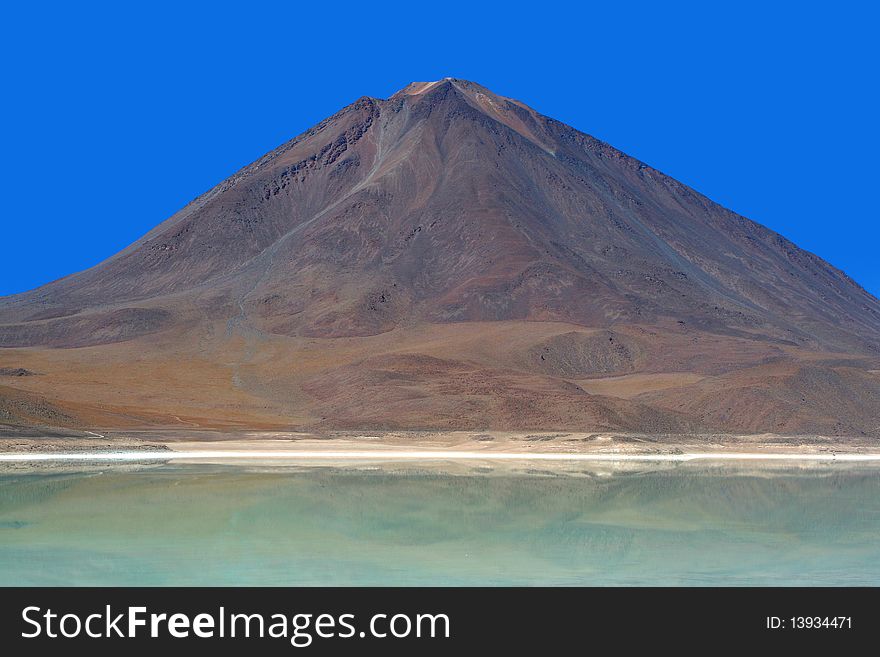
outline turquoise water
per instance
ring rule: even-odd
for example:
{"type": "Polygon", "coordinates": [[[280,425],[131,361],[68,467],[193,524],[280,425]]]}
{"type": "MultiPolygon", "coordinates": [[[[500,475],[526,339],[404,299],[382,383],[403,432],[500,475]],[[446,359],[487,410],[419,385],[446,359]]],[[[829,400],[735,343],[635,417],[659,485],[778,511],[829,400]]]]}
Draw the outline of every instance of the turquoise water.
{"type": "Polygon", "coordinates": [[[81,472],[0,472],[0,585],[747,585],[880,585],[880,470],[850,465],[771,469],[683,464],[655,471],[599,472],[584,470],[528,472],[483,468],[261,468],[197,465],[86,468],[81,472]]]}

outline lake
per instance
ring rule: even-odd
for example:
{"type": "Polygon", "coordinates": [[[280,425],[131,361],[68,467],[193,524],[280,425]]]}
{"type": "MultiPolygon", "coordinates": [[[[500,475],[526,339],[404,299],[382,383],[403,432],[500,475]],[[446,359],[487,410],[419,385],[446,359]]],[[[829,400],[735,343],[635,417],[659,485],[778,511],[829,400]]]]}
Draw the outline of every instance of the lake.
{"type": "Polygon", "coordinates": [[[490,464],[423,464],[328,467],[187,464],[93,465],[0,470],[0,585],[807,585],[880,585],[880,468],[845,464],[763,467],[753,464],[672,464],[661,467],[594,468],[584,464],[531,471],[528,465],[501,467],[490,464]]]}

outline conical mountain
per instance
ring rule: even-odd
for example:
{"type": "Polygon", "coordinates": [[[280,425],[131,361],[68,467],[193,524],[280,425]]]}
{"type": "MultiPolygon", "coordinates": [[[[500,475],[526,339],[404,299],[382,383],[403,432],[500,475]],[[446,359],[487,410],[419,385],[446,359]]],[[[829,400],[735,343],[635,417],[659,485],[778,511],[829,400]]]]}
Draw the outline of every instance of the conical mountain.
{"type": "Polygon", "coordinates": [[[880,302],[843,273],[783,237],[710,201],[682,184],[602,142],[470,81],[448,79],[410,85],[385,100],[364,97],[249,166],[198,198],[133,245],[96,267],[0,303],[0,365],[46,371],[42,376],[15,379],[16,392],[36,395],[73,421],[126,425],[177,422],[207,425],[409,428],[620,429],[630,431],[758,431],[869,434],[880,433],[880,302]],[[117,390],[118,401],[99,397],[107,384],[117,390]]]}

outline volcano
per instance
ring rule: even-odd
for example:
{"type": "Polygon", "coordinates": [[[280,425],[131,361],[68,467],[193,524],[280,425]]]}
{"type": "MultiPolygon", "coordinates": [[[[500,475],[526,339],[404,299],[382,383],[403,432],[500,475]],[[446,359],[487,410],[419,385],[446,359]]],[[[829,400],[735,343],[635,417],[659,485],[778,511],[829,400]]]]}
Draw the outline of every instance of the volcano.
{"type": "Polygon", "coordinates": [[[28,371],[30,376],[0,377],[0,423],[92,427],[182,426],[260,428],[482,429],[605,430],[653,433],[714,432],[880,436],[880,302],[838,269],[761,225],[729,211],[677,181],[602,142],[470,81],[449,78],[409,85],[386,100],[364,97],[241,170],[198,198],[135,243],[98,266],[25,293],[0,299],[0,371],[28,371]]]}

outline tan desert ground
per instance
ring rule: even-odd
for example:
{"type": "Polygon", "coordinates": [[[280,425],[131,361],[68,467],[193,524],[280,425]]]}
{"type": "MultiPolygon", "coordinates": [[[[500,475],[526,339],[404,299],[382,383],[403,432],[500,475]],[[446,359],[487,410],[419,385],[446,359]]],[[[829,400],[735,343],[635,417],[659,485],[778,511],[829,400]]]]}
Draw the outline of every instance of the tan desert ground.
{"type": "Polygon", "coordinates": [[[277,431],[361,437],[372,431],[405,438],[431,435],[518,437],[560,434],[561,440],[595,440],[604,433],[699,443],[721,434],[746,444],[758,435],[830,437],[867,449],[880,435],[880,302],[838,269],[773,232],[594,138],[467,80],[446,79],[412,84],[385,100],[364,97],[217,185],[123,251],[97,266],[26,293],[0,299],[0,435],[135,435],[141,432],[277,431]]]}

